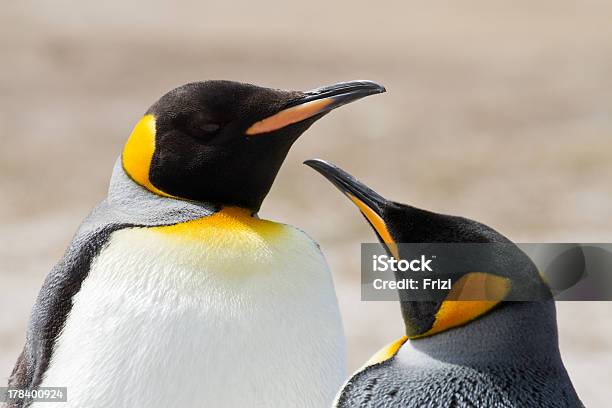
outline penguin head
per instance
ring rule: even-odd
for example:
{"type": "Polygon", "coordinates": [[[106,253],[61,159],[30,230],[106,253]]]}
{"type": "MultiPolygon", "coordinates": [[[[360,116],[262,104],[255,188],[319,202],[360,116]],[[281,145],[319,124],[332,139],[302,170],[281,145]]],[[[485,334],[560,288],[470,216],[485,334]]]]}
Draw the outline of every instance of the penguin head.
{"type": "Polygon", "coordinates": [[[530,258],[514,244],[497,231],[479,222],[466,218],[435,213],[385,199],[380,195],[338,167],[322,160],[309,160],[304,163],[323,175],[356,205],[390,255],[397,259],[408,259],[413,255],[402,243],[437,243],[494,244],[490,253],[485,251],[485,258],[478,260],[476,270],[470,268],[475,264],[471,258],[460,256],[452,260],[454,281],[451,289],[445,292],[442,300],[420,301],[400,300],[407,337],[414,338],[430,336],[467,323],[494,310],[503,303],[509,306],[517,302],[506,301],[512,299],[531,299],[544,300],[550,298],[550,292],[530,258]],[[455,267],[462,272],[455,275],[455,267]]]}
{"type": "Polygon", "coordinates": [[[219,205],[239,206],[256,212],[267,194],[284,159],[295,140],[317,120],[335,108],[369,95],[384,92],[385,88],[371,81],[353,81],[320,88],[308,92],[278,90],[230,81],[206,81],[186,84],[167,93],[151,106],[135,127],[122,152],[122,168],[138,184],[158,195],[219,205]]]}

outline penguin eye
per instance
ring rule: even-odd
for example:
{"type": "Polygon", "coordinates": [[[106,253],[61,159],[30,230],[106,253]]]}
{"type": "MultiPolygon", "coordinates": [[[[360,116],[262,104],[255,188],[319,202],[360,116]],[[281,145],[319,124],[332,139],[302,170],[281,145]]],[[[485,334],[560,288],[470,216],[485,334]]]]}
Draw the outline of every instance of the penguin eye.
{"type": "Polygon", "coordinates": [[[210,137],[216,135],[222,127],[220,123],[207,115],[199,112],[191,115],[177,115],[174,122],[176,127],[182,128],[195,137],[208,139],[210,137]]]}
{"type": "Polygon", "coordinates": [[[219,124],[213,123],[205,123],[201,125],[200,124],[199,129],[202,131],[206,133],[211,134],[217,132],[220,128],[221,127],[219,124]]]}

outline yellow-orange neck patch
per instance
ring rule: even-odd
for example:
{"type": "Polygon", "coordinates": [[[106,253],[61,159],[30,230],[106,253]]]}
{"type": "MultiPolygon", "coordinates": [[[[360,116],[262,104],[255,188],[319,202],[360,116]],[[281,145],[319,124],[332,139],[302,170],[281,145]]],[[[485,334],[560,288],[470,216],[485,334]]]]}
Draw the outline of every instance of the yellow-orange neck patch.
{"type": "Polygon", "coordinates": [[[156,133],[155,116],[148,114],[143,117],[135,126],[124,148],[122,155],[122,161],[123,167],[127,174],[136,182],[150,191],[156,194],[167,197],[174,197],[155,187],[151,182],[149,178],[151,164],[155,150],[155,141],[156,133]]]}
{"type": "Polygon", "coordinates": [[[257,218],[253,216],[251,211],[240,207],[224,207],[221,211],[217,212],[212,215],[186,222],[167,226],[153,227],[163,233],[179,236],[183,239],[188,239],[198,241],[211,241],[219,243],[221,241],[232,241],[232,243],[240,241],[245,244],[249,241],[266,241],[270,239],[278,238],[286,228],[285,225],[270,221],[257,218]]]}
{"type": "Polygon", "coordinates": [[[404,336],[399,339],[389,344],[380,350],[376,353],[365,363],[364,367],[366,367],[380,363],[388,360],[397,354],[400,349],[408,339],[408,336],[404,336]]]}
{"type": "Polygon", "coordinates": [[[446,299],[442,303],[435,316],[435,320],[433,326],[425,333],[411,337],[413,338],[426,337],[464,324],[486,313],[503,300],[510,290],[511,284],[510,280],[506,278],[482,272],[472,272],[465,275],[453,284],[453,286],[446,299]],[[461,300],[463,299],[487,299],[485,300],[461,300]]]}

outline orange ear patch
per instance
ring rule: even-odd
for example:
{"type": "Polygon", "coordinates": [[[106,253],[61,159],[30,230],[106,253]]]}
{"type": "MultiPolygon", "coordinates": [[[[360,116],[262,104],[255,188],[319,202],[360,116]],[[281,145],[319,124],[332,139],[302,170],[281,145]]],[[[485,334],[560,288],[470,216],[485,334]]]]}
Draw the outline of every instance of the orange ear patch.
{"type": "Polygon", "coordinates": [[[155,117],[149,114],[144,116],[135,126],[126,144],[122,153],[122,161],[123,167],[127,174],[137,183],[151,191],[159,195],[169,197],[174,197],[156,188],[151,182],[149,178],[150,167],[155,149],[155,142],[156,132],[155,117]]]}
{"type": "Polygon", "coordinates": [[[509,279],[486,273],[480,272],[472,272],[465,275],[452,285],[453,286],[447,297],[443,302],[436,314],[434,323],[430,330],[422,334],[413,337],[415,338],[423,337],[444,331],[454,327],[462,325],[486,313],[503,300],[510,290],[511,284],[509,279]]]}

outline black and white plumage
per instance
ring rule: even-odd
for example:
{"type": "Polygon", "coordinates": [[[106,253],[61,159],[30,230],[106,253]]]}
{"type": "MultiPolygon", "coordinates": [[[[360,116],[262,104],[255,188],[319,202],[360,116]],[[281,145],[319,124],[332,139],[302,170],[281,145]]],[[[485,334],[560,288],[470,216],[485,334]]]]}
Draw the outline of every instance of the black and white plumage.
{"type": "MultiPolygon", "coordinates": [[[[101,202],[83,222],[64,256],[46,278],[32,311],[24,348],[9,379],[9,387],[28,391],[43,387],[67,387],[67,407],[123,407],[278,406],[315,407],[330,404],[345,375],[345,341],[330,270],[318,245],[298,228],[257,218],[257,213],[291,145],[310,125],[333,109],[385,89],[370,81],[353,81],[305,92],[277,90],[228,81],[210,81],[188,84],[170,91],[151,107],[135,127],[114,170],[107,199],[101,202]]],[[[10,408],[39,407],[40,403],[27,398],[10,402],[10,408]]]]}
{"type": "Polygon", "coordinates": [[[471,243],[490,244],[493,249],[484,260],[476,260],[459,253],[452,266],[461,274],[454,277],[464,281],[463,290],[484,285],[499,297],[462,300],[451,288],[443,300],[420,301],[404,300],[400,301],[406,336],[377,354],[374,359],[350,378],[337,396],[335,406],[339,408],[365,407],[400,408],[435,407],[454,408],[516,408],[531,407],[554,408],[576,408],[583,407],[563,364],[559,350],[554,300],[532,261],[512,242],[495,230],[481,223],[465,218],[439,214],[387,200],[338,167],[322,160],[310,160],[305,163],[319,172],[356,204],[390,254],[403,259],[407,248],[400,243],[471,243]],[[534,299],[530,301],[519,301],[515,299],[534,299]],[[475,261],[479,266],[471,270],[475,261]]]}

